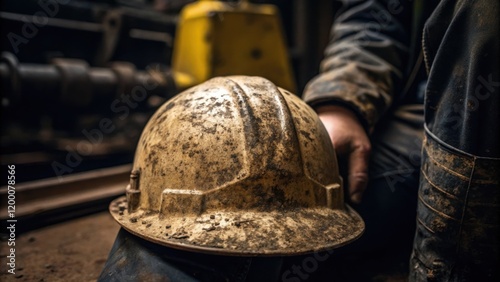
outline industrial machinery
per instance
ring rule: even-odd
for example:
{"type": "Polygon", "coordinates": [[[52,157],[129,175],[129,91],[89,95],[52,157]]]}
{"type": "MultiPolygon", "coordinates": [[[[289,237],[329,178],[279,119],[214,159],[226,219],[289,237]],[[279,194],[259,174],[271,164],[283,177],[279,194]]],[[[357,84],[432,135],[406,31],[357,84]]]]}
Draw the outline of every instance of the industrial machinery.
{"type": "MultiPolygon", "coordinates": [[[[25,1],[5,0],[0,8],[1,44],[0,73],[2,101],[1,119],[0,158],[2,165],[14,165],[18,168],[17,181],[17,198],[26,204],[19,208],[18,213],[26,222],[23,228],[28,230],[77,215],[105,209],[107,201],[123,192],[117,180],[128,174],[139,135],[152,113],[164,102],[174,96],[178,91],[218,75],[245,74],[266,76],[277,84],[289,90],[300,90],[316,71],[323,47],[326,43],[333,7],[329,0],[320,6],[313,5],[306,1],[254,1],[268,3],[262,4],[234,1],[201,1],[190,4],[180,13],[185,4],[194,1],[132,0],[69,0],[25,1]]],[[[0,190],[0,201],[7,198],[7,190],[4,185],[0,190]]],[[[5,169],[0,174],[4,178],[8,176],[5,169]]],[[[6,213],[2,212],[0,218],[4,220],[6,213]]]]}

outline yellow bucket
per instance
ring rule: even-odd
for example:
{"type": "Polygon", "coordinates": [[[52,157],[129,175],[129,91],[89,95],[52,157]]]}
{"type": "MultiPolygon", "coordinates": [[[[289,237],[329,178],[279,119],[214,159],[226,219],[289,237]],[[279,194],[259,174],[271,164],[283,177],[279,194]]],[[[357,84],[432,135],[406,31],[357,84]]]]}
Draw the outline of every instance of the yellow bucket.
{"type": "Polygon", "coordinates": [[[201,83],[215,76],[242,75],[260,76],[266,78],[279,86],[292,92],[296,92],[296,87],[290,62],[288,55],[278,10],[274,5],[262,4],[253,4],[246,1],[235,2],[225,2],[209,0],[202,0],[188,5],[182,10],[178,24],[174,46],[172,67],[176,85],[179,90],[201,83]]]}

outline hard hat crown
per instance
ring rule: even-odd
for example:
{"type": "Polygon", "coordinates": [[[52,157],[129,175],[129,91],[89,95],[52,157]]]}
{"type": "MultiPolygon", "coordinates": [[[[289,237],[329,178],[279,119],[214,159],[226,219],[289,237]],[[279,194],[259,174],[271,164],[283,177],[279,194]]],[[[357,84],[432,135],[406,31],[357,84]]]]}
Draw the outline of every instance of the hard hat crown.
{"type": "Polygon", "coordinates": [[[362,222],[356,214],[344,206],[341,180],[339,176],[335,154],[327,132],[312,109],[297,97],[262,78],[236,76],[214,79],[187,90],[164,104],[153,116],[145,128],[137,147],[131,184],[127,189],[127,211],[118,220],[124,227],[145,238],[165,245],[233,254],[282,254],[301,253],[343,244],[358,237],[363,229],[362,222]],[[318,242],[296,248],[299,241],[286,230],[308,226],[312,228],[320,225],[325,229],[338,229],[336,234],[324,239],[323,245],[318,242]],[[257,238],[252,239],[248,232],[270,232],[279,237],[272,246],[259,246],[257,238]],[[152,224],[147,228],[129,220],[135,217],[152,224]],[[241,232],[241,220],[246,222],[246,231],[241,232]],[[168,232],[166,225],[171,225],[173,234],[168,232]],[[292,215],[301,223],[286,218],[292,215]],[[346,227],[343,231],[337,228],[342,224],[346,227]],[[331,222],[333,216],[339,222],[331,222]]]}

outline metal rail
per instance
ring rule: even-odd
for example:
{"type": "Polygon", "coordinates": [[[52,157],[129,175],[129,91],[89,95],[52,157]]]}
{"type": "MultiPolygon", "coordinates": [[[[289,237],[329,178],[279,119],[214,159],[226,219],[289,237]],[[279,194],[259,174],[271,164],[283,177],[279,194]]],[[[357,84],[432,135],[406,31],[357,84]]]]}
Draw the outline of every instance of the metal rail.
{"type": "MultiPolygon", "coordinates": [[[[15,200],[16,202],[15,217],[18,221],[17,228],[17,232],[23,232],[65,220],[95,212],[105,210],[111,200],[123,194],[128,183],[132,166],[129,164],[115,167],[95,170],[64,177],[60,179],[53,178],[29,182],[21,183],[15,185],[15,200]]],[[[7,206],[8,194],[6,185],[0,188],[0,219],[5,226],[8,217],[7,206]]],[[[0,233],[6,232],[4,227],[0,233]]]]}

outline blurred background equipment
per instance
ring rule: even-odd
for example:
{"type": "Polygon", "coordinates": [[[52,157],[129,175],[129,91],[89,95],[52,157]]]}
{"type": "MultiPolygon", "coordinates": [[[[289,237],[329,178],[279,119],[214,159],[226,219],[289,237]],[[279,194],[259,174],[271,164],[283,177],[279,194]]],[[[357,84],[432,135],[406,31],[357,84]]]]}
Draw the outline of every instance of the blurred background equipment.
{"type": "Polygon", "coordinates": [[[209,1],[198,1],[185,7],[180,16],[173,54],[173,72],[178,89],[182,89],[199,84],[212,77],[232,75],[252,75],[264,77],[272,81],[277,85],[295,93],[296,87],[286,45],[280,17],[275,5],[254,4],[244,0],[231,5],[226,2],[207,0],[209,1]]]}
{"type": "MultiPolygon", "coordinates": [[[[316,74],[334,14],[335,7],[332,1],[281,0],[241,2],[235,1],[220,1],[156,0],[5,0],[1,2],[0,15],[1,56],[0,60],[1,108],[0,162],[2,166],[16,164],[17,199],[26,207],[16,215],[27,220],[23,227],[29,229],[57,220],[107,208],[107,202],[124,191],[103,188],[95,183],[107,183],[107,187],[119,186],[122,177],[126,183],[126,175],[142,130],[152,113],[162,104],[182,89],[201,82],[213,76],[235,74],[261,75],[270,79],[280,86],[300,92],[308,80],[316,74]]],[[[3,185],[0,189],[0,201],[4,201],[8,192],[3,185]]],[[[3,180],[7,175],[6,168],[0,174],[3,180]]],[[[0,218],[6,219],[2,208],[0,218]]]]}

